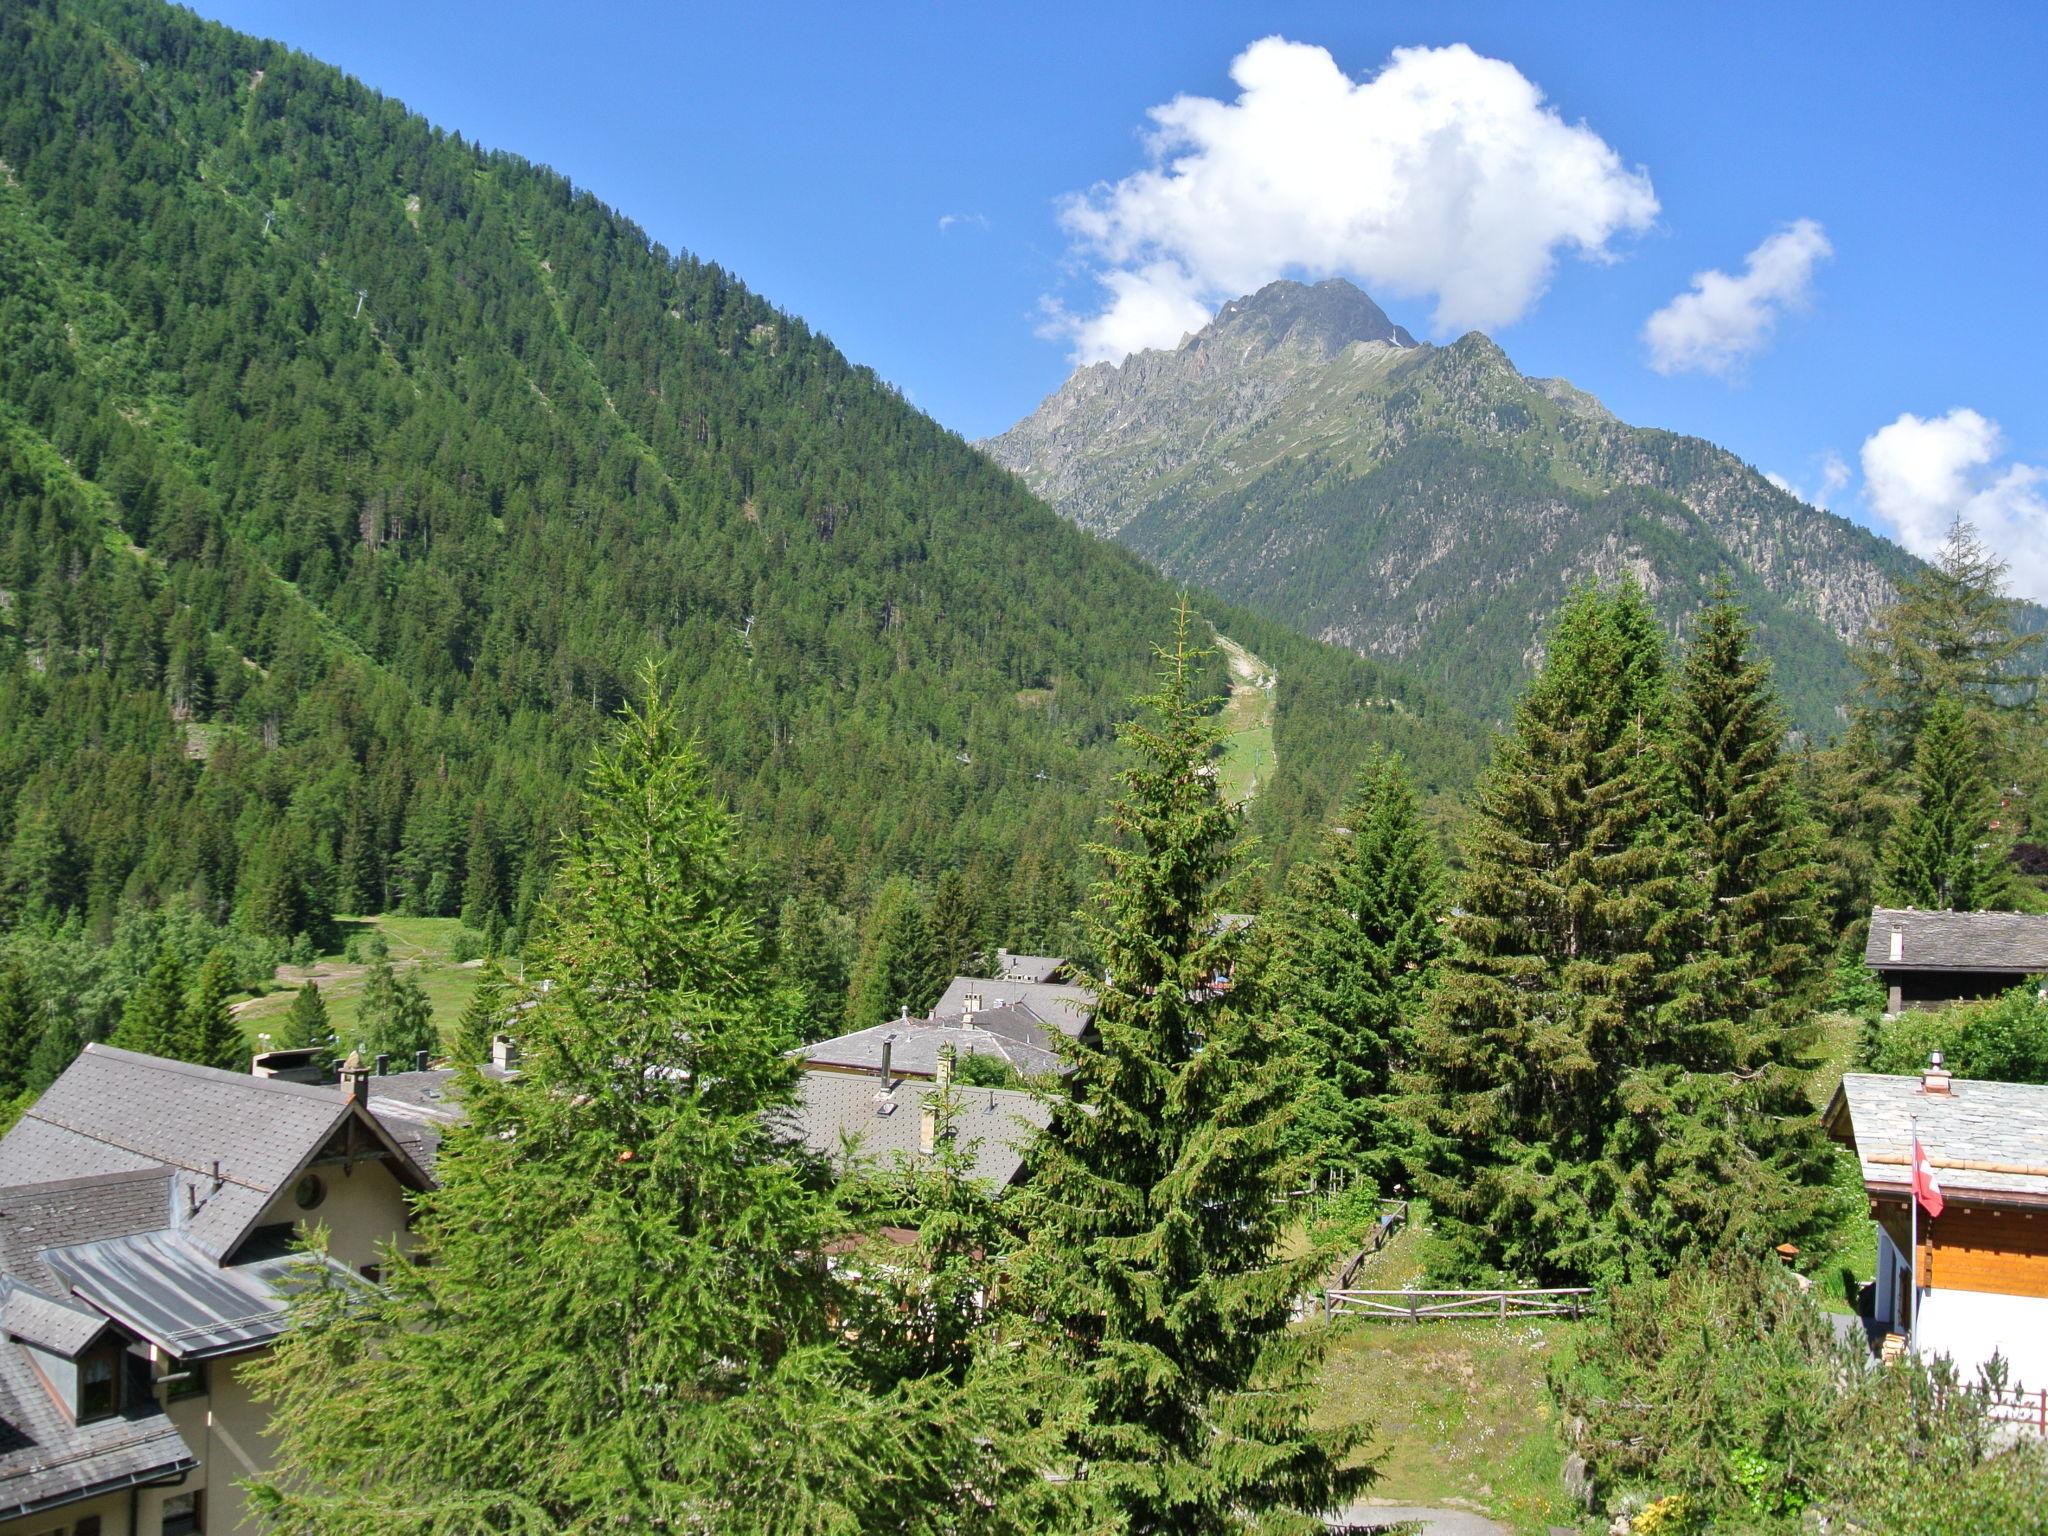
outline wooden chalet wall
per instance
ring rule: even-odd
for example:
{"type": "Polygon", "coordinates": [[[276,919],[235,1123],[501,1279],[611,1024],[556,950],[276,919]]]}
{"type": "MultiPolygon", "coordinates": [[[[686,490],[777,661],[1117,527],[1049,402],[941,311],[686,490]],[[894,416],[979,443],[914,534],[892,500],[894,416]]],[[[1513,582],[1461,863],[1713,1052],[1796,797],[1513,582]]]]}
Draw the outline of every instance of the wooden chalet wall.
{"type": "MultiPolygon", "coordinates": [[[[1921,1221],[1920,1284],[1929,1288],[2048,1298],[2048,1209],[2026,1210],[1971,1204],[1951,1197],[1939,1219],[1921,1221]]],[[[1872,1201],[1872,1211],[1902,1255],[1910,1251],[1909,1213],[1904,1200],[1872,1201]]]]}

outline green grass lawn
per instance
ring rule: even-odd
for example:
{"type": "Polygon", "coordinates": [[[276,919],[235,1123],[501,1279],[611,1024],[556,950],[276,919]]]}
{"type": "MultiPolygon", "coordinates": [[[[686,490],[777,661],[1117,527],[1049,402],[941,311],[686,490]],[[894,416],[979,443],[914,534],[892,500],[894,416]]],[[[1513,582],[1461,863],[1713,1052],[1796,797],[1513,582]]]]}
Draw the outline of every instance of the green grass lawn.
{"type": "Polygon", "coordinates": [[[1231,673],[1233,690],[1220,715],[1224,735],[1219,771],[1220,788],[1227,800],[1251,799],[1259,786],[1269,783],[1278,765],[1273,736],[1276,690],[1261,683],[1271,680],[1266,664],[1227,637],[1217,635],[1217,646],[1223,651],[1231,673]]]}
{"type": "Polygon", "coordinates": [[[1569,1321],[1395,1323],[1336,1320],[1321,1374],[1322,1400],[1315,1417],[1323,1425],[1370,1426],[1361,1459],[1380,1471],[1366,1497],[1404,1503],[1475,1508],[1518,1532],[1542,1536],[1550,1524],[1572,1524],[1576,1514],[1564,1500],[1560,1478],[1563,1453],[1557,1414],[1546,1385],[1546,1367],[1571,1345],[1580,1325],[1569,1321]]]}
{"type": "MultiPolygon", "coordinates": [[[[462,926],[457,919],[381,915],[337,919],[340,943],[343,947],[351,937],[374,928],[384,935],[394,967],[416,974],[433,1008],[435,1022],[445,1038],[473,994],[481,966],[455,963],[451,953],[462,926]]],[[[237,1006],[236,1015],[254,1051],[268,1043],[259,1038],[290,1009],[301,980],[308,975],[319,984],[331,1024],[345,1047],[356,1029],[358,1004],[367,968],[347,960],[340,946],[305,970],[281,966],[277,988],[237,1006]]]]}

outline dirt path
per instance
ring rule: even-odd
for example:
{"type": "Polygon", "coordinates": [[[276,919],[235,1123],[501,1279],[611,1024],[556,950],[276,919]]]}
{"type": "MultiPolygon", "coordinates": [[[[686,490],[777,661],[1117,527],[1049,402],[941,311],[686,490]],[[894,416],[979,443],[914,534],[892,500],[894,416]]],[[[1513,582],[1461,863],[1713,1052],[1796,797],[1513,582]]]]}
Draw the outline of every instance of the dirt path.
{"type": "Polygon", "coordinates": [[[1221,632],[1215,634],[1216,647],[1225,658],[1231,677],[1231,697],[1224,711],[1225,742],[1222,769],[1225,794],[1247,803],[1256,796],[1261,783],[1272,776],[1277,762],[1273,739],[1276,699],[1276,677],[1262,660],[1221,632]]]}

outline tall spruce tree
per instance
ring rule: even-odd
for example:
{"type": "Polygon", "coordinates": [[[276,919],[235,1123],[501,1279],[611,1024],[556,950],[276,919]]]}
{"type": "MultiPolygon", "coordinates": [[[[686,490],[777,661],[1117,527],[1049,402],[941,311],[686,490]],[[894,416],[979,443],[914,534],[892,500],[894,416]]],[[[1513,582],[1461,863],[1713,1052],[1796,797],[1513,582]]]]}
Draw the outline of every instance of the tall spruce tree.
{"type": "Polygon", "coordinates": [[[1748,626],[1725,583],[1701,616],[1685,653],[1674,705],[1671,756],[1681,803],[1694,831],[1708,902],[1705,942],[1720,967],[1720,990],[1714,1005],[1736,1031],[1730,1057],[1738,1070],[1788,1062],[1825,985],[1830,949],[1823,872],[1818,861],[1819,831],[1798,793],[1795,762],[1784,752],[1786,728],[1765,664],[1754,652],[1748,626]]]}
{"type": "Polygon", "coordinates": [[[2014,887],[2004,838],[1996,828],[1997,798],[1987,765],[1983,724],[1956,697],[1944,696],[1930,705],[1916,745],[1911,782],[1914,797],[1895,827],[1885,873],[1891,898],[1896,904],[1935,909],[1986,910],[2009,905],[2014,887]]]}
{"type": "Polygon", "coordinates": [[[1313,1167],[1361,1174],[1385,1184],[1401,1166],[1401,1134],[1389,1101],[1396,1074],[1409,1065],[1412,1030],[1444,943],[1440,923],[1445,907],[1441,859],[1399,759],[1376,753],[1367,763],[1316,855],[1294,867],[1270,925],[1272,986],[1299,1019],[1307,1039],[1310,1079],[1299,1119],[1312,1147],[1313,1167]]]}
{"type": "Polygon", "coordinates": [[[452,1047],[455,1062],[459,1065],[477,1066],[490,1061],[494,1037],[505,1029],[510,1006],[508,981],[503,969],[495,959],[487,960],[480,973],[476,989],[458,1020],[452,1047]]]}
{"type": "Polygon", "coordinates": [[[43,1022],[34,984],[18,958],[10,958],[0,966],[0,1106],[18,1097],[29,1087],[31,1059],[40,1037],[43,1022]]]}
{"type": "Polygon", "coordinates": [[[1483,779],[1466,840],[1467,869],[1442,979],[1418,1033],[1421,1119],[1436,1139],[1433,1170],[1423,1178],[1456,1269],[1549,1280],[1584,1278],[1624,1264],[1635,1239],[1628,1183],[1643,1170],[1613,1163],[1615,1131],[1632,1116],[1623,1094],[1632,1071],[1656,1054],[1675,1052],[1691,1028],[1711,972],[1698,955],[1705,906],[1659,791],[1670,771],[1645,721],[1662,714],[1661,640],[1616,622],[1617,606],[1590,587],[1573,595],[1556,622],[1545,659],[1483,779]]]}
{"type": "Polygon", "coordinates": [[[986,1455],[950,1383],[871,1384],[840,1322],[843,1296],[821,1253],[844,1229],[808,1157],[784,1128],[797,1083],[788,1022],[773,1010],[760,942],[742,906],[728,819],[712,798],[703,761],[649,677],[645,704],[630,710],[588,774],[583,827],[572,839],[529,963],[548,984],[525,1020],[525,1073],[511,1082],[471,1076],[464,1090],[469,1116],[441,1145],[438,1188],[420,1200],[415,1259],[392,1255],[377,1298],[308,1293],[294,1328],[257,1375],[274,1408],[278,1469],[254,1494],[272,1529],[290,1533],[709,1530],[794,1536],[971,1530],[988,1503],[977,1495],[986,1455]]]}
{"type": "Polygon", "coordinates": [[[1370,1475],[1340,1466],[1351,1439],[1312,1430],[1314,1336],[1288,1330],[1289,1310],[1315,1263],[1277,1258],[1283,1193],[1294,1175],[1285,1141],[1300,1065],[1289,1057],[1293,1031],[1254,982],[1219,996],[1208,983],[1237,960],[1242,935],[1219,921],[1240,843],[1240,816],[1219,798],[1212,758],[1219,731],[1192,696],[1191,617],[1183,603],[1155,692],[1122,736],[1137,757],[1107,822],[1114,840],[1096,850],[1108,869],[1094,900],[1091,947],[1102,957],[1095,1041],[1077,1046],[1071,1098],[1058,1099],[1016,1204],[1025,1242],[1008,1267],[1004,1292],[1020,1349],[995,1351],[989,1368],[1030,1411],[1029,1458],[1043,1471],[1015,1488],[1015,1522],[1034,1531],[1227,1532],[1329,1507],[1370,1475]]]}
{"type": "Polygon", "coordinates": [[[219,946],[206,955],[175,1034],[173,1054],[186,1061],[230,1071],[248,1070],[248,1047],[227,1003],[235,988],[232,955],[219,946]]]}
{"type": "Polygon", "coordinates": [[[130,994],[110,1043],[120,1048],[163,1057],[177,1057],[185,1019],[186,967],[174,944],[163,944],[143,979],[130,994]]]}
{"type": "Polygon", "coordinates": [[[894,876],[884,883],[871,905],[848,992],[847,1028],[857,1030],[878,1025],[907,1011],[916,1015],[936,999],[944,982],[933,988],[932,938],[921,896],[915,884],[905,876],[894,876]]]}
{"type": "Polygon", "coordinates": [[[316,981],[307,979],[297,991],[276,1039],[276,1047],[282,1049],[308,1048],[327,1045],[333,1031],[324,999],[316,981]]]}

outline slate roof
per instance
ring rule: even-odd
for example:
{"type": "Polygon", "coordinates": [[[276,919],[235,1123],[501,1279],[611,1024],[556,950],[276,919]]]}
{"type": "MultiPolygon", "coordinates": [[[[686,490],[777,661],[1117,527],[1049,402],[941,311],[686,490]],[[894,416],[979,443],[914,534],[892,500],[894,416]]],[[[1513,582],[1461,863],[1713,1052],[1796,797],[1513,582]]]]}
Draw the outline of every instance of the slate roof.
{"type": "MultiPolygon", "coordinates": [[[[456,1070],[450,1067],[373,1076],[368,1080],[371,1112],[390,1134],[422,1168],[431,1173],[445,1129],[463,1117],[456,1070]]],[[[511,1075],[492,1065],[483,1065],[479,1070],[487,1077],[502,1079],[511,1075]]]]}
{"type": "Polygon", "coordinates": [[[1931,911],[1873,908],[1865,956],[1866,965],[1878,970],[2004,971],[2018,977],[2048,972],[2048,915],[2005,912],[1931,911]],[[1891,959],[1891,940],[1894,927],[1901,931],[1900,959],[1891,959]]]}
{"type": "Polygon", "coordinates": [[[0,1520],[194,1468],[199,1464],[165,1413],[154,1404],[81,1426],[72,1426],[19,1348],[0,1348],[0,1520]]]}
{"type": "MultiPolygon", "coordinates": [[[[185,1238],[216,1261],[225,1259],[279,1192],[352,1112],[340,1086],[301,1084],[228,1072],[91,1043],[0,1142],[0,1186],[37,1183],[91,1173],[134,1172],[165,1166],[179,1171],[174,1202],[197,1203],[183,1224],[185,1238]]],[[[399,1175],[424,1184],[425,1174],[414,1164],[399,1175]]]]}
{"type": "Polygon", "coordinates": [[[1028,1078],[1058,1073],[1064,1064],[1058,1050],[1059,1033],[1021,1003],[965,1017],[894,1021],[805,1046],[797,1053],[812,1067],[879,1075],[883,1042],[892,1040],[891,1071],[912,1076],[935,1077],[941,1049],[951,1044],[959,1060],[978,1055],[995,1057],[1028,1078]]]}
{"type": "MultiPolygon", "coordinates": [[[[915,1164],[924,1158],[920,1145],[925,1104],[940,1093],[936,1084],[899,1079],[890,1093],[882,1094],[875,1078],[832,1072],[804,1072],[792,1128],[800,1132],[812,1152],[837,1159],[847,1154],[882,1164],[915,1164]]],[[[1029,1141],[1050,1122],[1051,1107],[1037,1095],[1021,1091],[955,1085],[953,1127],[956,1143],[971,1149],[974,1176],[1000,1191],[1018,1176],[1029,1141]]]]}
{"type": "Polygon", "coordinates": [[[2013,1203],[2048,1203],[2048,1086],[1965,1079],[1954,1079],[1948,1095],[1924,1093],[1920,1077],[1853,1073],[1845,1076],[1823,1119],[1831,1135],[1857,1149],[1866,1188],[1903,1195],[1910,1183],[1908,1163],[1913,1117],[1917,1116],[1920,1140],[1948,1197],[1972,1193],[2013,1203]],[[2007,1172],[1945,1166],[1961,1162],[1996,1164],[2007,1172]]]}
{"type": "Polygon", "coordinates": [[[961,976],[955,977],[929,1015],[933,1018],[956,1018],[968,1012],[967,999],[978,996],[982,1006],[977,1012],[990,1011],[1022,1003],[1042,1021],[1070,1037],[1080,1037],[1092,1019],[1096,998],[1090,989],[1071,983],[1034,982],[961,976]]]}
{"type": "Polygon", "coordinates": [[[1068,963],[1063,957],[1039,956],[1013,953],[1005,949],[998,949],[996,969],[1001,979],[1008,981],[1051,982],[1065,970],[1068,963]]]}
{"type": "Polygon", "coordinates": [[[121,1415],[76,1426],[38,1373],[30,1348],[71,1357],[112,1326],[188,1359],[245,1349],[275,1336],[283,1325],[285,1295],[305,1260],[277,1245],[243,1244],[272,1201],[354,1116],[366,1139],[392,1153],[399,1178],[422,1187],[428,1181],[417,1160],[374,1117],[360,1115],[341,1087],[309,1085],[195,1066],[91,1044],[0,1141],[0,1324],[11,1340],[0,1344],[0,1520],[191,1469],[198,1463],[152,1395],[121,1415]]]}

